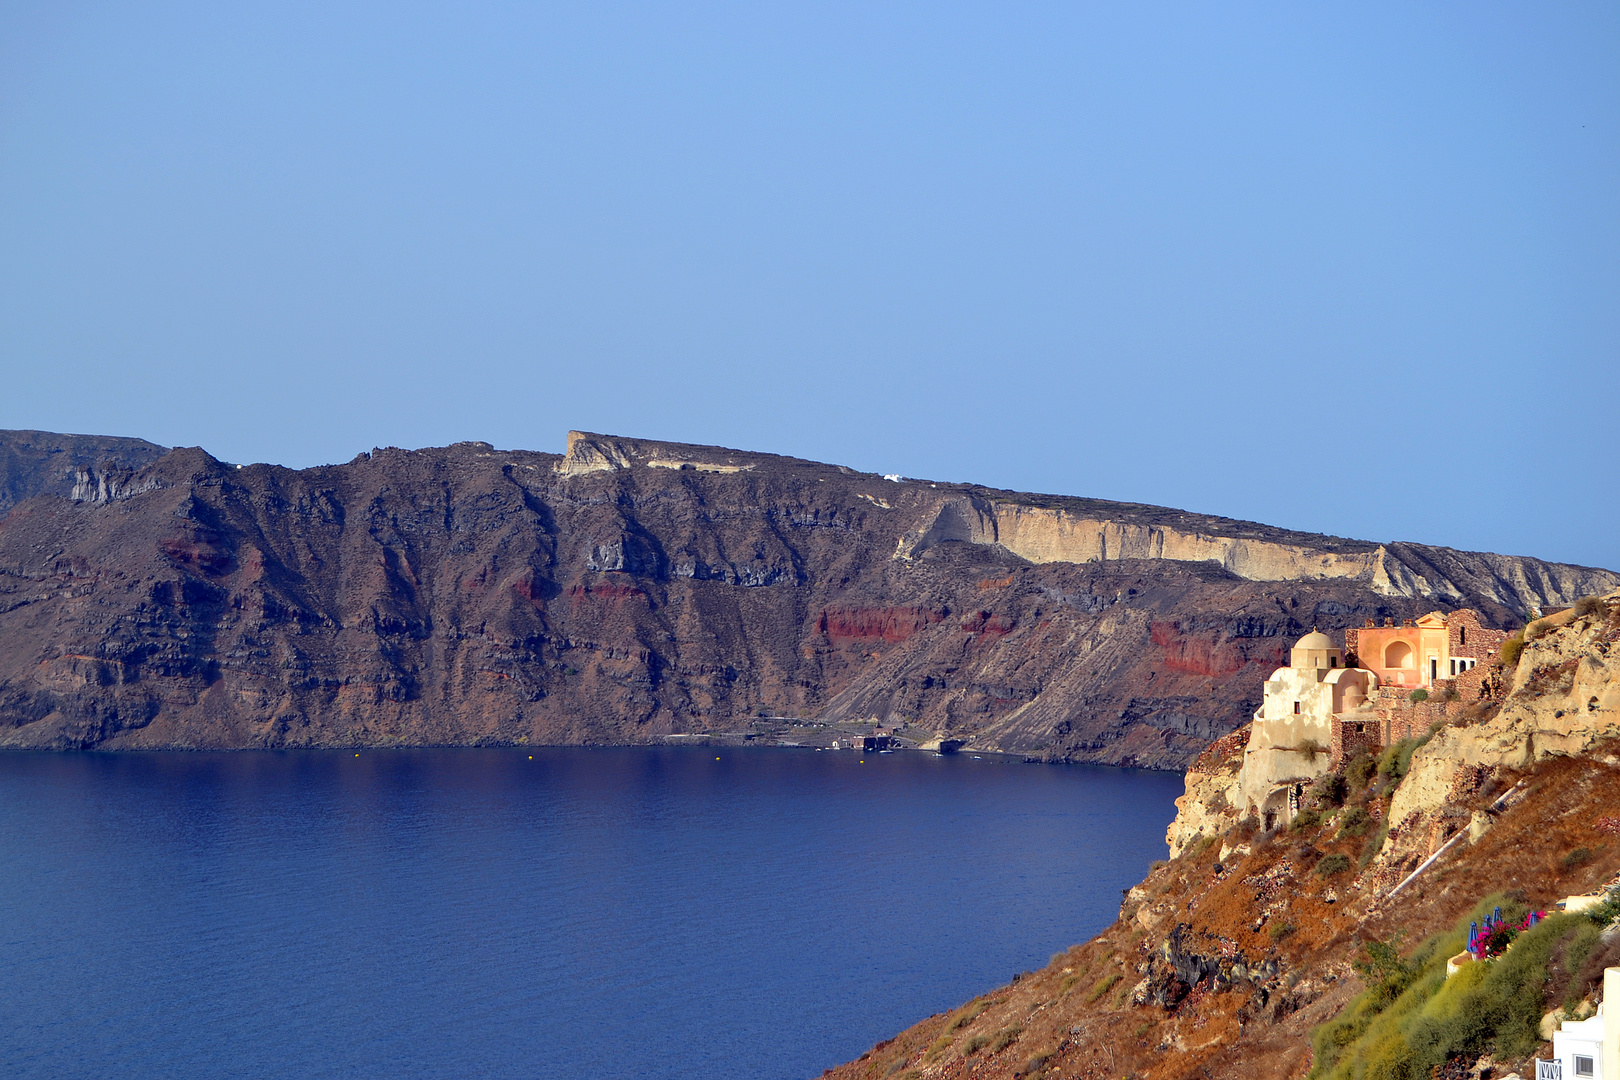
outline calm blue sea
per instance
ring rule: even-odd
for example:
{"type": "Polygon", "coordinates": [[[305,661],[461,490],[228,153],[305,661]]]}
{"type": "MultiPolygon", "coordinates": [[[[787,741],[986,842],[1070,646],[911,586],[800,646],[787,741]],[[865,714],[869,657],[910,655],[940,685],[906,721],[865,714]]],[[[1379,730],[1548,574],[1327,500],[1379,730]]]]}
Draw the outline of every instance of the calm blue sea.
{"type": "Polygon", "coordinates": [[[806,1078],[914,1022],[1001,983],[1111,922],[1124,889],[1159,857],[1181,779],[1169,774],[901,754],[684,748],[546,749],[532,750],[94,754],[0,753],[0,1074],[6,1077],[333,1078],[806,1078]]]}

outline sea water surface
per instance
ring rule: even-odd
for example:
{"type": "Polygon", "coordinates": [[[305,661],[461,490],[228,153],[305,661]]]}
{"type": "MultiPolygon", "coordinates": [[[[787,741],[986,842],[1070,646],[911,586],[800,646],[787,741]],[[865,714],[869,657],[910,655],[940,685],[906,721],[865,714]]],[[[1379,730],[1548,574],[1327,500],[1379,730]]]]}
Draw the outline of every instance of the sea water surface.
{"type": "Polygon", "coordinates": [[[1160,856],[1179,776],[1091,767],[1009,764],[963,756],[661,747],[657,748],[100,754],[0,753],[0,1075],[12,1077],[326,1078],[807,1078],[913,1023],[1000,984],[1109,924],[1127,888],[1160,856]]]}

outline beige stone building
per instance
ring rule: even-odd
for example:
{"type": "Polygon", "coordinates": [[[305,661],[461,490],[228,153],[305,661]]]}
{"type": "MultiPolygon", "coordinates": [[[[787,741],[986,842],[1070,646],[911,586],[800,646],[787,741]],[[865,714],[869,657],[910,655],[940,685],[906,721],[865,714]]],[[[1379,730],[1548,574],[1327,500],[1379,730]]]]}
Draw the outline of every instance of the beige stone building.
{"type": "Polygon", "coordinates": [[[1277,669],[1265,682],[1262,708],[1255,716],[1234,802],[1259,817],[1267,829],[1291,822],[1307,784],[1362,751],[1373,752],[1417,733],[1451,709],[1464,707],[1480,695],[1479,677],[1467,673],[1496,654],[1507,634],[1482,626],[1475,612],[1465,609],[1446,614],[1435,612],[1399,625],[1388,619],[1381,628],[1370,624],[1345,631],[1346,648],[1341,652],[1327,635],[1314,631],[1300,639],[1291,651],[1289,667],[1277,669]],[[1411,698],[1415,690],[1437,691],[1436,701],[1420,705],[1411,698]]]}
{"type": "Polygon", "coordinates": [[[1386,619],[1381,627],[1371,624],[1345,631],[1346,651],[1356,656],[1360,666],[1377,674],[1382,684],[1390,688],[1431,689],[1440,680],[1458,677],[1494,655],[1507,636],[1504,632],[1482,626],[1475,611],[1462,609],[1446,615],[1436,611],[1397,626],[1394,620],[1386,619]]]}
{"type": "Polygon", "coordinates": [[[1332,769],[1337,724],[1363,725],[1361,732],[1377,738],[1378,716],[1366,705],[1379,686],[1378,674],[1364,669],[1343,667],[1343,654],[1324,633],[1314,631],[1300,639],[1291,650],[1289,667],[1277,669],[1265,683],[1262,707],[1256,714],[1238,783],[1240,804],[1246,812],[1258,815],[1267,830],[1292,821],[1307,783],[1332,769]]]}

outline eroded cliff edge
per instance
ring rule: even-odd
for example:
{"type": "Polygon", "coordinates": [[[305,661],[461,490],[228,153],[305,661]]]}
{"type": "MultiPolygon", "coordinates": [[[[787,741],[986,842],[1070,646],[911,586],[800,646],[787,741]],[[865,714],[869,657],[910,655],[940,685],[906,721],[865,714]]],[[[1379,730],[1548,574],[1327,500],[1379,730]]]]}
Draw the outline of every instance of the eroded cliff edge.
{"type": "Polygon", "coordinates": [[[499,450],[478,442],[418,451],[383,448],[341,465],[302,470],[223,464],[197,448],[168,451],[144,442],[16,433],[0,436],[10,509],[0,521],[0,746],[121,748],[639,742],[685,733],[744,730],[760,715],[898,724],[993,751],[1178,769],[1252,712],[1258,681],[1300,633],[1465,604],[1504,626],[1533,608],[1620,585],[1614,573],[1529,559],[1323,537],[1155,507],[887,478],[787,457],[574,432],[564,455],[499,450]]]}
{"type": "Polygon", "coordinates": [[[1411,999],[1440,1001],[1447,958],[1461,950],[1459,927],[1493,904],[1552,912],[1561,898],[1620,886],[1620,591],[1527,626],[1522,653],[1498,668],[1507,692],[1415,740],[1349,763],[1312,786],[1294,826],[1268,833],[1233,800],[1249,732],[1240,730],[1218,740],[1192,764],[1168,839],[1173,853],[1124,896],[1119,919],[1104,934],[1052,957],[1051,964],[915,1026],[826,1074],[840,1079],[1133,1077],[1137,1080],[1429,1075],[1433,1063],[1448,1077],[1535,1075],[1529,1059],[1552,1056],[1545,1037],[1561,1015],[1587,1016],[1601,999],[1604,967],[1620,964],[1620,922],[1599,928],[1617,909],[1612,902],[1593,926],[1548,920],[1542,954],[1524,952],[1482,974],[1483,963],[1459,980],[1460,1023],[1423,1026],[1411,999]],[[1413,1022],[1377,1030],[1367,1016],[1405,1005],[1413,1022]],[[1510,1001],[1481,992],[1491,978],[1513,989],[1510,1001]]]}

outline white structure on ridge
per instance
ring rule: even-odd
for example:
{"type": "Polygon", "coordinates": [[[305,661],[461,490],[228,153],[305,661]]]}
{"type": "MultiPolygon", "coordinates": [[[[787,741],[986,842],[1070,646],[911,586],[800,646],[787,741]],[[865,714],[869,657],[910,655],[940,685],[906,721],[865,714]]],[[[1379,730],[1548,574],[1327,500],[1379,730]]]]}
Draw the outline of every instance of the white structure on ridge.
{"type": "MultiPolygon", "coordinates": [[[[1256,715],[1238,782],[1243,810],[1260,816],[1266,830],[1290,823],[1307,783],[1332,769],[1334,720],[1360,711],[1379,684],[1378,676],[1369,670],[1344,667],[1342,654],[1327,635],[1313,630],[1292,647],[1289,666],[1277,669],[1265,683],[1262,708],[1256,715]]],[[[1363,723],[1376,724],[1377,717],[1369,713],[1363,723]]]]}

